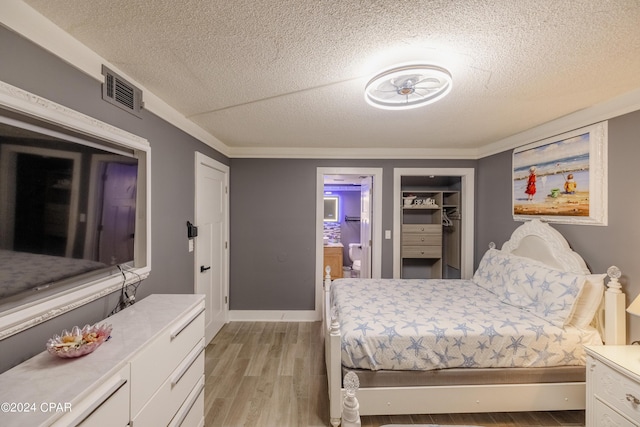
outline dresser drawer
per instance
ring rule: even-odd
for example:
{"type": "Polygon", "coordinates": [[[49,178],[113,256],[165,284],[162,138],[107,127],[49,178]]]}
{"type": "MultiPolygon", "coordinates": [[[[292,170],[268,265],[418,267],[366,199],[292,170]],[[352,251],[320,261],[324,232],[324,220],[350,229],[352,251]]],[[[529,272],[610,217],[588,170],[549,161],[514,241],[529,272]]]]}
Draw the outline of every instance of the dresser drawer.
{"type": "Polygon", "coordinates": [[[196,384],[182,406],[168,425],[168,427],[200,427],[204,426],[204,394],[205,380],[203,376],[196,384]]]}
{"type": "Polygon", "coordinates": [[[640,404],[636,403],[640,398],[640,384],[634,381],[604,364],[598,361],[596,363],[594,389],[596,398],[604,402],[610,407],[632,420],[640,420],[640,404]]]}
{"type": "Polygon", "coordinates": [[[441,235],[432,234],[410,233],[402,233],[402,241],[403,245],[412,246],[423,245],[427,245],[431,246],[435,245],[439,246],[442,245],[442,239],[441,235]]]}
{"type": "Polygon", "coordinates": [[[402,224],[402,233],[421,233],[438,235],[442,235],[442,224],[402,224]]]}
{"type": "Polygon", "coordinates": [[[636,427],[639,425],[633,423],[626,419],[611,408],[599,400],[596,399],[595,408],[595,420],[596,426],[627,427],[636,427]]]}
{"type": "Polygon", "coordinates": [[[133,419],[133,427],[154,427],[166,425],[166,420],[172,419],[183,405],[189,395],[200,381],[204,381],[204,339],[201,340],[159,388],[152,398],[133,419]]]}
{"type": "Polygon", "coordinates": [[[129,368],[128,364],[119,373],[108,379],[79,402],[73,404],[72,410],[67,413],[63,417],[53,424],[54,427],[67,427],[71,426],[94,427],[101,427],[107,425],[117,427],[126,427],[129,422],[129,395],[130,391],[129,368]]]}
{"type": "Polygon", "coordinates": [[[202,303],[175,322],[131,361],[131,377],[132,381],[131,394],[131,416],[135,416],[175,369],[188,355],[204,335],[204,307],[202,303]]]}
{"type": "Polygon", "coordinates": [[[402,246],[401,251],[401,256],[404,258],[441,258],[442,254],[441,246],[402,246]]]}

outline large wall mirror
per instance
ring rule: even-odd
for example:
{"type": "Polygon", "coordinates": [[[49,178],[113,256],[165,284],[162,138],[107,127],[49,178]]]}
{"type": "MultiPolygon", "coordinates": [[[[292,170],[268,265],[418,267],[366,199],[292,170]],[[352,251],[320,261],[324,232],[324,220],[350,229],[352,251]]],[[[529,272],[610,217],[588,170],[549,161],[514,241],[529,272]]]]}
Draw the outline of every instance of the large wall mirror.
{"type": "Polygon", "coordinates": [[[149,219],[149,146],[146,140],[0,81],[0,272],[0,340],[119,289],[124,283],[146,277],[150,270],[149,219]]]}

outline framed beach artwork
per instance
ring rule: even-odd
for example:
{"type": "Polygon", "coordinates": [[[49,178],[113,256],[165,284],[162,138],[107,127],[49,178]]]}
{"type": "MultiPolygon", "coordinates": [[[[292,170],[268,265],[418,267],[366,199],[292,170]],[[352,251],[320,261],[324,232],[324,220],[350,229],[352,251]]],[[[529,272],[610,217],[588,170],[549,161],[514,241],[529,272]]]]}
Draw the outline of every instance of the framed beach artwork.
{"type": "Polygon", "coordinates": [[[522,221],[535,218],[548,222],[559,223],[598,225],[607,225],[607,122],[605,121],[520,147],[514,150],[512,167],[513,219],[522,221]]]}

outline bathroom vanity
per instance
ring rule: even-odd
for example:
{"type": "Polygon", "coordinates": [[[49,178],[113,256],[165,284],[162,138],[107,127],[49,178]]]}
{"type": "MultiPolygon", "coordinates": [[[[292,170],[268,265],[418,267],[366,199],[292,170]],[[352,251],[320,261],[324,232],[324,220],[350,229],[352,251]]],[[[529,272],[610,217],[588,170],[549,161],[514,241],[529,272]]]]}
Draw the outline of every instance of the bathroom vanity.
{"type": "Polygon", "coordinates": [[[324,268],[328,265],[331,269],[331,279],[333,280],[343,277],[343,251],[344,247],[342,243],[329,243],[324,246],[324,258],[322,275],[325,276],[324,268]]]}

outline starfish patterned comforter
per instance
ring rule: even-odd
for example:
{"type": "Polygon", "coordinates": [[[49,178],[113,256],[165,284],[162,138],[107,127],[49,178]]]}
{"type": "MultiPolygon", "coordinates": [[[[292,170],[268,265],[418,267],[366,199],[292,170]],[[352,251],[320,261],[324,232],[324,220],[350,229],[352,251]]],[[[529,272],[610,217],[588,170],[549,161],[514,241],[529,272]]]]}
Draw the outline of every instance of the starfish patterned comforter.
{"type": "MultiPolygon", "coordinates": [[[[585,365],[584,344],[602,344],[599,333],[591,327],[581,329],[553,321],[554,305],[547,303],[538,311],[504,302],[504,295],[498,295],[471,280],[411,279],[337,279],[331,286],[332,304],[340,322],[342,338],[342,363],[345,367],[374,370],[429,370],[449,368],[524,367],[548,367],[562,365],[585,365]]],[[[560,294],[578,294],[579,290],[564,290],[560,294]]],[[[533,287],[536,283],[524,281],[523,285],[533,287]]],[[[544,278],[542,288],[548,287],[548,278],[544,278]]],[[[564,307],[567,303],[563,300],[559,307],[564,307]]],[[[542,303],[534,297],[536,305],[542,303]]],[[[526,273],[521,269],[518,274],[526,273]]]]}

